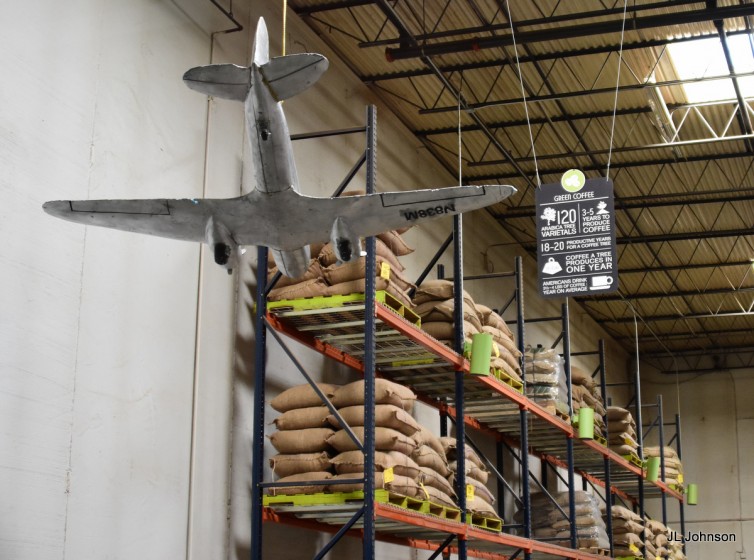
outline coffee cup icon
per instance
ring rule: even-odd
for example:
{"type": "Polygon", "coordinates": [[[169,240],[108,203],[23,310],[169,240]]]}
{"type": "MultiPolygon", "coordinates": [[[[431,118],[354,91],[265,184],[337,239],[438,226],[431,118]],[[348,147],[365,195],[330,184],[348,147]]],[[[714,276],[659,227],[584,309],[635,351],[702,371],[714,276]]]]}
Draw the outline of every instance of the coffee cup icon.
{"type": "Polygon", "coordinates": [[[591,279],[591,285],[590,289],[593,290],[608,289],[613,283],[613,276],[601,275],[599,276],[593,276],[591,279]]]}

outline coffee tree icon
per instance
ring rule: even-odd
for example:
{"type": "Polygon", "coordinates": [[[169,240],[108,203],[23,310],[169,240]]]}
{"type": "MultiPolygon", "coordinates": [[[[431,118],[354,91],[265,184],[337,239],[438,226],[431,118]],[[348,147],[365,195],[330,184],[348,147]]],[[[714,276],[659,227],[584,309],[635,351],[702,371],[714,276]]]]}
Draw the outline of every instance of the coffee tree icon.
{"type": "Polygon", "coordinates": [[[541,219],[546,220],[549,227],[552,221],[555,221],[556,217],[556,212],[554,208],[550,207],[546,207],[543,212],[541,219]]]}

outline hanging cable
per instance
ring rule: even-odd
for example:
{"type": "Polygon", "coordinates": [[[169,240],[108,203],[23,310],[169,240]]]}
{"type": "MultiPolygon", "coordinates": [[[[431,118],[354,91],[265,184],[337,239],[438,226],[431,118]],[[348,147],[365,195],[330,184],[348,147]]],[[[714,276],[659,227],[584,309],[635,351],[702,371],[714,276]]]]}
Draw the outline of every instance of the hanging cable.
{"type": "Polygon", "coordinates": [[[459,186],[463,186],[462,177],[462,130],[461,121],[462,115],[461,111],[462,103],[462,96],[463,76],[461,73],[457,101],[458,99],[458,127],[457,131],[458,139],[458,182],[459,186]]]}
{"type": "Polygon", "coordinates": [[[505,5],[510,26],[512,42],[515,56],[518,75],[520,83],[521,91],[531,146],[536,177],[537,187],[541,187],[541,180],[539,174],[534,139],[529,114],[523,79],[517,47],[513,23],[508,0],[506,0],[505,5]]]}
{"type": "Polygon", "coordinates": [[[608,157],[606,175],[606,179],[609,179],[610,166],[613,144],[615,126],[617,109],[617,104],[621,70],[625,28],[627,9],[627,0],[624,0],[623,16],[620,41],[619,54],[614,102],[613,114],[612,119],[610,136],[608,157]]]}
{"type": "Polygon", "coordinates": [[[286,46],[287,24],[287,0],[283,0],[282,29],[282,56],[286,56],[286,46]]]}

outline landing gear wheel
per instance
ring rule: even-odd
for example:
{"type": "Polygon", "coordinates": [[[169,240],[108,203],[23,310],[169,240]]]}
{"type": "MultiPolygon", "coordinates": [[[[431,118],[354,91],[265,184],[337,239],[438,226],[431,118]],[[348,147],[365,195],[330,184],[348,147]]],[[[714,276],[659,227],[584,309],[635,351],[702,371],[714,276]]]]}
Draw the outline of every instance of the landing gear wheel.
{"type": "Polygon", "coordinates": [[[218,243],[214,245],[214,259],[217,264],[223,266],[229,262],[232,248],[228,245],[223,243],[218,243]]]}

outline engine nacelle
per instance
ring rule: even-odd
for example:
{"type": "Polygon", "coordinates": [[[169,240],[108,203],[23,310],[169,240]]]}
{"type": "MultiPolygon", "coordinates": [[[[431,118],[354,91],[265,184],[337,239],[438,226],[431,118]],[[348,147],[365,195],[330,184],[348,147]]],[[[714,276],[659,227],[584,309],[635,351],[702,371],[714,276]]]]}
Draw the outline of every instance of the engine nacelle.
{"type": "Polygon", "coordinates": [[[212,252],[215,263],[223,267],[231,274],[237,263],[238,259],[238,245],[233,239],[228,229],[220,222],[211,217],[207,222],[206,231],[206,239],[212,252]]]}
{"type": "Polygon", "coordinates": [[[339,262],[348,262],[357,259],[361,256],[361,245],[359,237],[352,233],[347,223],[341,217],[337,217],[334,221],[331,233],[331,240],[335,254],[339,262]]]}

